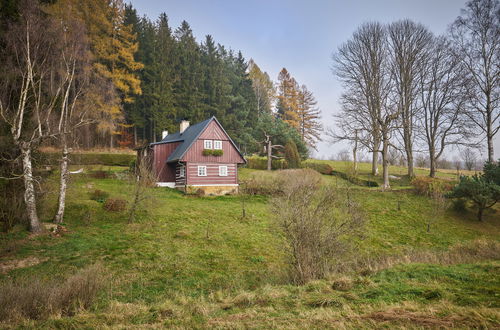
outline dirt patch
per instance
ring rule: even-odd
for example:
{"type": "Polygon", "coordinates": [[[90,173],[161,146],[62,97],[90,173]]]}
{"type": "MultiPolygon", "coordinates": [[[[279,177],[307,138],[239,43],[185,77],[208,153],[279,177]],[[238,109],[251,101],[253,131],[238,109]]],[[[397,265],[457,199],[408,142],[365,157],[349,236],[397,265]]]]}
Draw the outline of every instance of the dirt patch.
{"type": "Polygon", "coordinates": [[[14,269],[22,268],[31,267],[47,260],[48,259],[40,259],[36,257],[31,256],[23,259],[11,260],[0,263],[0,272],[1,274],[5,274],[14,269]]]}
{"type": "Polygon", "coordinates": [[[405,311],[405,310],[396,309],[392,310],[380,312],[376,312],[360,317],[365,319],[369,319],[380,322],[387,322],[385,321],[394,322],[411,323],[417,325],[423,326],[438,327],[453,327],[459,325],[463,325],[467,322],[464,318],[455,316],[451,317],[439,317],[432,315],[421,313],[405,311]]]}

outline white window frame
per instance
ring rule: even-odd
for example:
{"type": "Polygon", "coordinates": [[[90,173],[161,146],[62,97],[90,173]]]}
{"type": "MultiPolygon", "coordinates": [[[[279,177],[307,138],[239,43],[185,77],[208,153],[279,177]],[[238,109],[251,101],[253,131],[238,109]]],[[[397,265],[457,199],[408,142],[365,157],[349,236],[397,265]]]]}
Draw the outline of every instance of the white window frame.
{"type": "Polygon", "coordinates": [[[197,167],[197,170],[198,176],[207,176],[207,166],[201,166],[201,165],[197,167]]]}
{"type": "Polygon", "coordinates": [[[212,149],[213,145],[213,144],[212,140],[204,140],[204,149],[212,149]]]}
{"type": "Polygon", "coordinates": [[[228,176],[228,166],[224,165],[220,165],[222,166],[219,166],[219,176],[228,176]]]}
{"type": "Polygon", "coordinates": [[[220,150],[224,149],[222,147],[222,141],[220,140],[215,140],[213,141],[214,149],[220,150]]]}

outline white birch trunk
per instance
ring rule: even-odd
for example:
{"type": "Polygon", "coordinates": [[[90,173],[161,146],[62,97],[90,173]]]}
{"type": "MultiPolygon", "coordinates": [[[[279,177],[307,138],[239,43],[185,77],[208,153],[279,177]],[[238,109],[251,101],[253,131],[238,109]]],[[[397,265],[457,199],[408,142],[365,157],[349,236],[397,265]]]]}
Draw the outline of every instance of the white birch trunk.
{"type": "Polygon", "coordinates": [[[26,206],[27,213],[29,221],[30,231],[34,233],[38,233],[42,231],[42,227],[37,215],[36,202],[33,174],[32,170],[31,147],[27,143],[23,143],[20,148],[22,157],[23,171],[23,177],[25,188],[24,199],[26,206]]]}
{"type": "Polygon", "coordinates": [[[69,160],[68,156],[69,152],[67,145],[65,136],[63,136],[63,150],[60,168],[60,185],[58,203],[58,208],[53,222],[59,224],[63,222],[65,208],[65,204],[67,188],[67,184],[69,173],[68,166],[69,160]]]}

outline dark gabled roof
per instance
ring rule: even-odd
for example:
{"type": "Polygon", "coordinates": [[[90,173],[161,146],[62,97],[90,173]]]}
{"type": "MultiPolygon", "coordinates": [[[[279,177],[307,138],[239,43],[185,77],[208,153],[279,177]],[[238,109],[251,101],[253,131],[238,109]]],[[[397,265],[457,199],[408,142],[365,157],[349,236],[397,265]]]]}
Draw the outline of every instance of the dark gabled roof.
{"type": "Polygon", "coordinates": [[[245,162],[247,162],[240,151],[224,129],[215,116],[214,116],[206,120],[188,127],[183,133],[177,132],[172,134],[168,134],[162,141],[150,144],[153,145],[176,142],[182,142],[167,159],[167,163],[179,161],[189,149],[196,140],[209,124],[212,120],[216,121],[228,138],[229,140],[245,162]]]}

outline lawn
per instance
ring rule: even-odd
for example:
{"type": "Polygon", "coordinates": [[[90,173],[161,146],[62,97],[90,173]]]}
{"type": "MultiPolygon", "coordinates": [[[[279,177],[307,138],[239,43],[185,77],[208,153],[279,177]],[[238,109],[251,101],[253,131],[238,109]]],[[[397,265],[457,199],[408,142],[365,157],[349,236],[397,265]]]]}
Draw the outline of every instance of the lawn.
{"type": "MultiPolygon", "coordinates": [[[[476,222],[474,212],[458,214],[451,209],[438,216],[428,198],[414,195],[408,188],[385,193],[373,188],[356,188],[340,178],[324,176],[325,182],[338,185],[340,194],[349,189],[362,207],[366,220],[366,232],[363,239],[357,242],[356,258],[375,260],[393,257],[388,265],[342,274],[332,274],[331,278],[300,286],[288,285],[284,241],[268,210],[268,197],[252,196],[244,198],[246,217],[242,217],[242,198],[238,196],[204,197],[189,196],[166,188],[150,189],[144,207],[133,224],[128,224],[125,212],[106,212],[99,202],[89,199],[89,194],[97,189],[105,191],[112,197],[130,200],[133,189],[125,173],[126,167],[99,167],[112,174],[107,178],[96,179],[83,174],[72,175],[64,227],[68,230],[59,237],[48,234],[32,237],[21,228],[0,236],[1,261],[35,260],[32,266],[15,268],[0,275],[0,281],[30,277],[61,280],[86,265],[102,263],[110,277],[108,285],[92,308],[73,315],[38,321],[21,321],[3,326],[50,327],[165,327],[249,327],[253,328],[290,327],[430,326],[471,326],[479,323],[487,327],[499,326],[499,290],[500,284],[498,255],[461,260],[446,257],[456,246],[476,246],[478,241],[498,246],[500,237],[499,213],[488,213],[484,222],[476,222]],[[459,260],[447,262],[427,262],[429,253],[443,255],[439,260],[459,260]],[[432,225],[427,233],[429,218],[432,225]]],[[[41,202],[41,218],[48,222],[55,207],[55,195],[47,192],[41,202]]],[[[257,170],[241,169],[240,179],[249,178],[257,170]]],[[[56,184],[57,172],[46,185],[48,191],[56,184]]]]}

